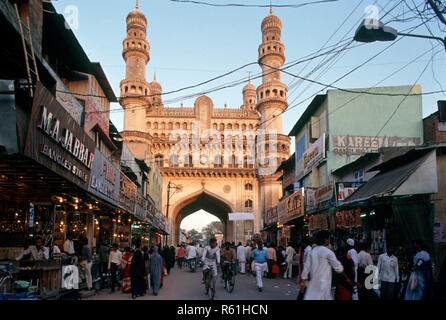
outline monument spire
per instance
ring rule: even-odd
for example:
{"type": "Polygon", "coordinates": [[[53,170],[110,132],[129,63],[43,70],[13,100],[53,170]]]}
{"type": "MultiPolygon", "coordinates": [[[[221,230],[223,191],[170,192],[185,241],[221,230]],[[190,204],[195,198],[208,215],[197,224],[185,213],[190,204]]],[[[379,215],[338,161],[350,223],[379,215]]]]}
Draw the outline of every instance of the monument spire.
{"type": "Polygon", "coordinates": [[[138,2],[138,0],[136,0],[136,9],[139,9],[138,2]]]}
{"type": "Polygon", "coordinates": [[[270,14],[272,14],[272,0],[270,0],[270,14]]]}

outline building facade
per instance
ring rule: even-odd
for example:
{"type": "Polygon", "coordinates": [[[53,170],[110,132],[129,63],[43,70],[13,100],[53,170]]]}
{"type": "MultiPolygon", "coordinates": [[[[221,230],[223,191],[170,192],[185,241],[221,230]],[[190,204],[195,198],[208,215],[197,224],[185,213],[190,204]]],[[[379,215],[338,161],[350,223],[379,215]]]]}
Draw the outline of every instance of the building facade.
{"type": "Polygon", "coordinates": [[[149,83],[146,79],[146,66],[150,59],[150,44],[146,41],[147,19],[138,7],[127,15],[127,35],[123,42],[123,57],[126,63],[126,77],[121,83],[121,104],[125,111],[123,137],[137,158],[154,160],[160,169],[162,177],[162,207],[169,220],[171,243],[178,243],[180,232],[179,226],[183,218],[201,209],[205,210],[221,219],[225,227],[225,238],[231,241],[244,241],[258,234],[263,225],[263,213],[265,209],[276,204],[281,195],[281,184],[275,170],[282,160],[289,157],[290,138],[282,133],[282,113],[287,107],[287,86],[282,83],[280,70],[285,60],[285,48],[280,38],[282,26],[281,20],[271,12],[261,23],[262,42],[258,49],[259,63],[263,72],[262,83],[257,89],[250,81],[243,89],[243,104],[238,108],[216,108],[210,97],[202,96],[196,99],[193,106],[176,108],[165,106],[162,99],[162,85],[155,79],[149,83]],[[253,212],[255,221],[228,221],[228,214],[232,212],[253,212]],[[180,191],[167,198],[169,182],[175,183],[180,191]],[[259,119],[272,119],[268,123],[259,119]],[[263,134],[265,130],[272,133],[268,135],[263,134]],[[264,157],[271,161],[265,163],[264,157]],[[263,157],[258,156],[260,149],[263,157]],[[257,136],[262,133],[262,140],[257,136]]]}

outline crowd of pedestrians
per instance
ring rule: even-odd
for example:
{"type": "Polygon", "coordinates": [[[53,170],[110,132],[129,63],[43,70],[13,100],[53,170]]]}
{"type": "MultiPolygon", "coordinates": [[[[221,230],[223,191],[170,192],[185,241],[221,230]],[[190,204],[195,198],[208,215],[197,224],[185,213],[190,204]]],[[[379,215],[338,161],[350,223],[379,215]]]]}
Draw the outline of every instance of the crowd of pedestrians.
{"type": "MultiPolygon", "coordinates": [[[[285,247],[259,241],[249,241],[245,244],[226,243],[211,248],[200,245],[181,243],[176,248],[166,246],[162,248],[157,246],[141,248],[141,242],[136,240],[132,248],[126,248],[122,254],[115,243],[111,248],[106,266],[110,275],[111,283],[111,292],[115,292],[121,278],[121,292],[130,293],[134,299],[147,294],[150,288],[155,296],[163,286],[164,279],[176,264],[179,270],[185,267],[191,269],[202,260],[209,260],[209,251],[220,265],[233,265],[234,274],[253,274],[256,278],[258,292],[263,292],[263,278],[295,279],[300,291],[297,299],[308,300],[412,300],[431,299],[435,298],[431,258],[427,248],[421,240],[414,241],[413,260],[410,268],[402,268],[392,244],[387,244],[385,251],[374,260],[369,252],[367,243],[359,243],[349,238],[335,244],[335,249],[330,242],[330,232],[320,231],[312,238],[303,238],[298,244],[290,243],[285,247]]],[[[90,256],[87,245],[84,250],[83,264],[88,268],[90,256]]],[[[445,269],[443,264],[440,280],[444,287],[445,269]]],[[[215,265],[214,272],[218,271],[215,265]]],[[[446,292],[443,287],[442,294],[446,292]]]]}

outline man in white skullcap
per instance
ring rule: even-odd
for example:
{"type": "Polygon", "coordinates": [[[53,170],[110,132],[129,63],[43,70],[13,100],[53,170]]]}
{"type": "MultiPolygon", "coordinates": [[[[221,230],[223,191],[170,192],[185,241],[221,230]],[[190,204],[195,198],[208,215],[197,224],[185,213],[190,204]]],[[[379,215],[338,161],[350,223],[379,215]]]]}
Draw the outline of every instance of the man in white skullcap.
{"type": "Polygon", "coordinates": [[[354,287],[353,300],[358,300],[357,280],[358,260],[358,254],[354,247],[355,243],[354,239],[348,238],[347,241],[346,241],[349,248],[348,253],[354,263],[355,273],[355,280],[354,287]]]}

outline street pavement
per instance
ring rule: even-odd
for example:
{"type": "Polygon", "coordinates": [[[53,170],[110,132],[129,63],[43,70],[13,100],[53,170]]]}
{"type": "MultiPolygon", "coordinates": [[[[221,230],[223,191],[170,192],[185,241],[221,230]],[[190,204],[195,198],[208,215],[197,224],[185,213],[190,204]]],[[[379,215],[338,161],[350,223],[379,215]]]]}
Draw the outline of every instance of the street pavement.
{"type": "MultiPolygon", "coordinates": [[[[224,289],[223,284],[219,279],[217,286],[215,300],[296,300],[298,292],[298,286],[295,280],[281,279],[263,279],[264,288],[262,292],[258,292],[256,284],[256,277],[250,274],[237,274],[234,291],[230,294],[224,289]]],[[[179,269],[175,267],[168,276],[164,278],[164,284],[157,297],[151,292],[143,297],[139,297],[135,300],[207,300],[209,299],[205,292],[204,286],[201,282],[202,272],[201,268],[194,273],[190,272],[188,268],[179,269]]],[[[126,300],[131,299],[131,295],[118,291],[111,295],[108,290],[102,290],[86,300],[126,300]]],[[[221,272],[219,269],[219,278],[221,278],[221,272]]]]}

